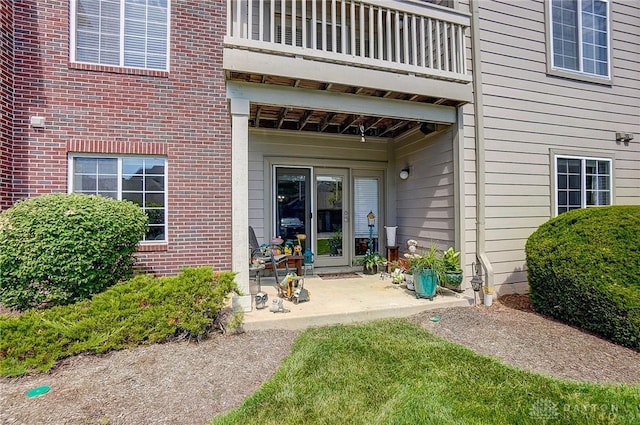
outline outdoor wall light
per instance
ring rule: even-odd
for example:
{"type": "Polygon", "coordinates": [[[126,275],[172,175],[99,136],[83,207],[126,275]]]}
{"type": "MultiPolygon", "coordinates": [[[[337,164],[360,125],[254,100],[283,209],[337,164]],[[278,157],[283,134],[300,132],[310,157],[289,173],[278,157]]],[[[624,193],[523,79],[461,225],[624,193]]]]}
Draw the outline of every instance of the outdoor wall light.
{"type": "Polygon", "coordinates": [[[360,142],[364,143],[365,141],[366,143],[365,134],[365,129],[364,125],[360,124],[359,127],[359,129],[361,137],[360,142]]]}
{"type": "Polygon", "coordinates": [[[31,116],[30,119],[30,124],[32,128],[41,129],[45,128],[45,118],[41,116],[31,116]]]}
{"type": "Polygon", "coordinates": [[[405,168],[401,170],[399,174],[400,179],[404,180],[408,179],[410,172],[409,168],[405,168]]]}
{"type": "Polygon", "coordinates": [[[634,139],[634,135],[630,133],[616,132],[616,141],[618,142],[622,142],[627,143],[634,139]]]}

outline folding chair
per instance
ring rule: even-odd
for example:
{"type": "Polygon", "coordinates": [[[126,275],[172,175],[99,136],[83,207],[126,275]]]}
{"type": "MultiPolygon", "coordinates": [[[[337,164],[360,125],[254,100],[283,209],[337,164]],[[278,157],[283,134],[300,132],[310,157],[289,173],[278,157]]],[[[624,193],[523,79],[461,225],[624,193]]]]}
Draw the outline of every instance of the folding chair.
{"type": "Polygon", "coordinates": [[[274,272],[274,275],[276,279],[276,283],[280,282],[280,277],[278,273],[278,267],[284,264],[285,274],[289,274],[287,255],[278,255],[273,253],[272,244],[268,244],[267,255],[264,254],[262,249],[258,242],[255,232],[252,226],[249,226],[249,241],[251,262],[255,259],[262,259],[266,264],[270,264],[274,272]]]}

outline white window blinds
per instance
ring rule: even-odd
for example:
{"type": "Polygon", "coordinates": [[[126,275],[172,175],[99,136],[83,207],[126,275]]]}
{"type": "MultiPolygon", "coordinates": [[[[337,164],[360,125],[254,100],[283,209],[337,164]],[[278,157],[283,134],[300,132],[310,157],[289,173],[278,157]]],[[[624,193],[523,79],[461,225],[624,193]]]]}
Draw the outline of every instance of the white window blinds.
{"type": "Polygon", "coordinates": [[[167,70],[168,30],[168,0],[75,0],[72,11],[75,15],[72,21],[75,25],[74,37],[75,47],[72,52],[72,61],[117,66],[161,70],[167,70]]]}

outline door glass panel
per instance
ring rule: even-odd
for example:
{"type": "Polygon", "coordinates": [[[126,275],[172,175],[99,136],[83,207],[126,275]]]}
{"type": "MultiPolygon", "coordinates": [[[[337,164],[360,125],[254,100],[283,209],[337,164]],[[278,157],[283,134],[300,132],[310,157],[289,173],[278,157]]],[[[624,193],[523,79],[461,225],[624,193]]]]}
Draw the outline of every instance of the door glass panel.
{"type": "Polygon", "coordinates": [[[378,179],[369,177],[356,177],[354,180],[354,219],[355,256],[364,255],[369,248],[374,252],[378,252],[378,241],[380,216],[378,209],[379,202],[378,179]],[[371,211],[376,217],[371,227],[369,226],[368,215],[371,211]]]}
{"type": "Polygon", "coordinates": [[[310,173],[309,169],[299,168],[276,168],[276,175],[277,182],[276,199],[276,234],[287,242],[294,245],[298,243],[298,235],[305,235],[302,244],[304,246],[309,235],[308,219],[310,215],[310,209],[308,193],[309,191],[309,179],[310,173]]]}
{"type": "Polygon", "coordinates": [[[316,181],[317,204],[316,208],[317,240],[317,256],[342,256],[344,251],[343,232],[343,188],[344,180],[343,176],[318,175],[316,181]]]}

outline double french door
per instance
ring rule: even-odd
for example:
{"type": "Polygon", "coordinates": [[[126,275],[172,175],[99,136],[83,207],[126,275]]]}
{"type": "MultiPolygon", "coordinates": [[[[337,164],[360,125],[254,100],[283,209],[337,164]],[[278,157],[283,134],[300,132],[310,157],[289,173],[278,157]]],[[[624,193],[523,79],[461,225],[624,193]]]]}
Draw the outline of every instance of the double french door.
{"type": "Polygon", "coordinates": [[[305,249],[309,246],[314,254],[315,265],[319,267],[338,266],[350,266],[354,258],[365,253],[367,247],[373,245],[377,250],[380,217],[381,173],[363,173],[344,168],[300,167],[281,167],[275,166],[275,196],[274,233],[294,245],[301,243],[305,249]],[[366,217],[372,211],[377,218],[374,226],[370,227],[366,217]]]}

